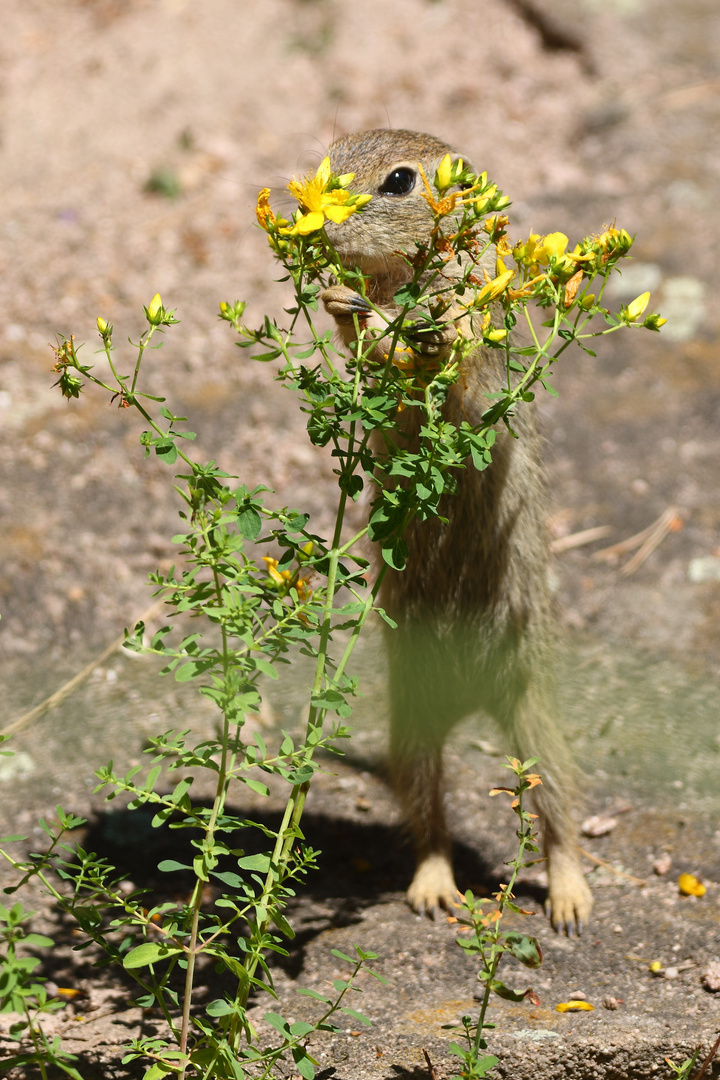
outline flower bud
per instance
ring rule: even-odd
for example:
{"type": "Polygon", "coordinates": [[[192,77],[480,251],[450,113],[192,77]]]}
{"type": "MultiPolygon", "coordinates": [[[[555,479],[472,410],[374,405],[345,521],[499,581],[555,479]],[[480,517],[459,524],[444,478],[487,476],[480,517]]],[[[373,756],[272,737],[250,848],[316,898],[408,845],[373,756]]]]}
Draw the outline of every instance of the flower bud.
{"type": "Polygon", "coordinates": [[[102,317],[98,316],[96,322],[97,328],[100,334],[103,336],[107,333],[108,329],[108,323],[102,317]]]}
{"type": "Polygon", "coordinates": [[[509,285],[514,275],[514,271],[508,270],[501,273],[495,278],[488,282],[478,293],[474,302],[474,306],[480,307],[497,299],[506,289],[509,285]]]}
{"type": "Polygon", "coordinates": [[[649,291],[640,295],[627,306],[626,313],[626,317],[629,322],[633,322],[638,319],[640,315],[644,312],[648,304],[650,296],[649,291]]]}
{"type": "Polygon", "coordinates": [[[644,327],[654,331],[659,331],[662,326],[667,322],[667,319],[654,312],[646,317],[642,325],[644,327]]]}
{"type": "Polygon", "coordinates": [[[162,320],[163,311],[162,308],[162,302],[160,294],[156,293],[146,310],[146,314],[148,321],[151,325],[159,325],[162,320]]]}
{"type": "Polygon", "coordinates": [[[452,180],[452,163],[451,156],[448,152],[442,159],[437,169],[435,177],[435,187],[441,192],[450,187],[452,180]]]}

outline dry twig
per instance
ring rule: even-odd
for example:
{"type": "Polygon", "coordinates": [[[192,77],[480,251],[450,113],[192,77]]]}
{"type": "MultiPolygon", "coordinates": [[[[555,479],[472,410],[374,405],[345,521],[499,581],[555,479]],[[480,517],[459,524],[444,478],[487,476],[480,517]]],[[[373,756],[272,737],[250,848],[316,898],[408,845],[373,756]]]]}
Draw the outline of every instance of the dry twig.
{"type": "Polygon", "coordinates": [[[628,576],[637,570],[670,532],[678,531],[683,528],[684,520],[680,512],[674,507],[668,507],[659,518],[644,530],[622,541],[594,553],[593,560],[612,563],[617,561],[621,556],[637,549],[635,554],[619,572],[622,577],[628,576]]]}

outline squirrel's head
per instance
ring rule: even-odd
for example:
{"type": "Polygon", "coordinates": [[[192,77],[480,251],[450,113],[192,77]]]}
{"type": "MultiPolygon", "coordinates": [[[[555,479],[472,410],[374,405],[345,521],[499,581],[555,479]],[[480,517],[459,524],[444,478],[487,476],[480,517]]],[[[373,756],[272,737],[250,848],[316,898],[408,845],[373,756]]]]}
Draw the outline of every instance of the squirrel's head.
{"type": "Polygon", "coordinates": [[[421,165],[430,184],[442,159],[448,152],[456,158],[463,156],[442,141],[430,135],[403,130],[378,129],[343,137],[330,146],[329,156],[333,174],[340,175],[351,172],[355,174],[348,188],[354,193],[367,193],[373,197],[364,208],[341,224],[326,223],[327,234],[345,264],[358,267],[369,275],[402,273],[403,262],[394,256],[399,251],[414,252],[416,242],[429,238],[433,222],[432,211],[423,194],[425,190],[418,166],[421,165]]]}

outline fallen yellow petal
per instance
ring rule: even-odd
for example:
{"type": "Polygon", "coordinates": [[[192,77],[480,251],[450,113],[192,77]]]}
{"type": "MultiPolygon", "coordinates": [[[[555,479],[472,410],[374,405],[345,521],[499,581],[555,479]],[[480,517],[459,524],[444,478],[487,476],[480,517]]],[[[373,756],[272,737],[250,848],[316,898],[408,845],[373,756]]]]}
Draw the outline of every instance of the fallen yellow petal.
{"type": "Polygon", "coordinates": [[[556,1005],[556,1011],[563,1013],[570,1011],[594,1011],[594,1006],[586,1001],[570,1001],[556,1005]]]}
{"type": "Polygon", "coordinates": [[[707,892],[706,888],[696,876],[688,873],[682,873],[678,879],[678,886],[680,893],[684,895],[701,897],[707,892]]]}

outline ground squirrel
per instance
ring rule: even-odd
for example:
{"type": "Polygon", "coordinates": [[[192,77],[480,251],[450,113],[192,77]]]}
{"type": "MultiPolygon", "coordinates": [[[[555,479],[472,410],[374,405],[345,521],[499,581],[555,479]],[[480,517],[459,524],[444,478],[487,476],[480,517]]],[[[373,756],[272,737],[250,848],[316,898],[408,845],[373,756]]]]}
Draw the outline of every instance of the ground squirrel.
{"type": "MultiPolygon", "coordinates": [[[[490,468],[480,473],[470,466],[459,473],[458,492],[445,498],[441,511],[448,521],[413,522],[406,537],[410,554],[405,572],[390,572],[383,586],[382,604],[399,626],[386,635],[390,666],[390,772],[416,840],[418,863],[407,898],[414,909],[433,913],[455,901],[456,891],[443,805],[442,746],[449,731],[460,718],[482,709],[494,716],[513,741],[512,749],[522,760],[538,756],[544,784],[536,791],[548,864],[548,899],[553,925],[570,931],[587,919],[593,901],[579,863],[571,808],[575,798],[572,760],[557,726],[552,667],[555,622],[548,583],[547,506],[538,435],[531,407],[522,406],[513,422],[519,439],[499,431],[490,468]]],[[[415,241],[427,239],[433,223],[417,164],[431,180],[445,153],[464,157],[435,137],[402,130],[376,130],[340,138],[328,150],[333,174],[355,173],[350,189],[373,195],[366,207],[340,225],[326,224],[328,235],[346,266],[359,266],[369,279],[369,297],[392,318],[397,311],[392,295],[410,275],[407,263],[397,257],[398,250],[415,251],[415,241]]],[[[488,405],[487,392],[500,387],[505,369],[497,351],[478,349],[463,362],[462,377],[452,388],[444,408],[448,419],[477,421],[488,405]]],[[[383,325],[358,294],[342,285],[326,289],[321,297],[346,345],[355,342],[354,315],[363,326],[383,325]]],[[[435,331],[427,349],[447,349],[455,334],[451,311],[447,315],[447,335],[435,331]]]]}

